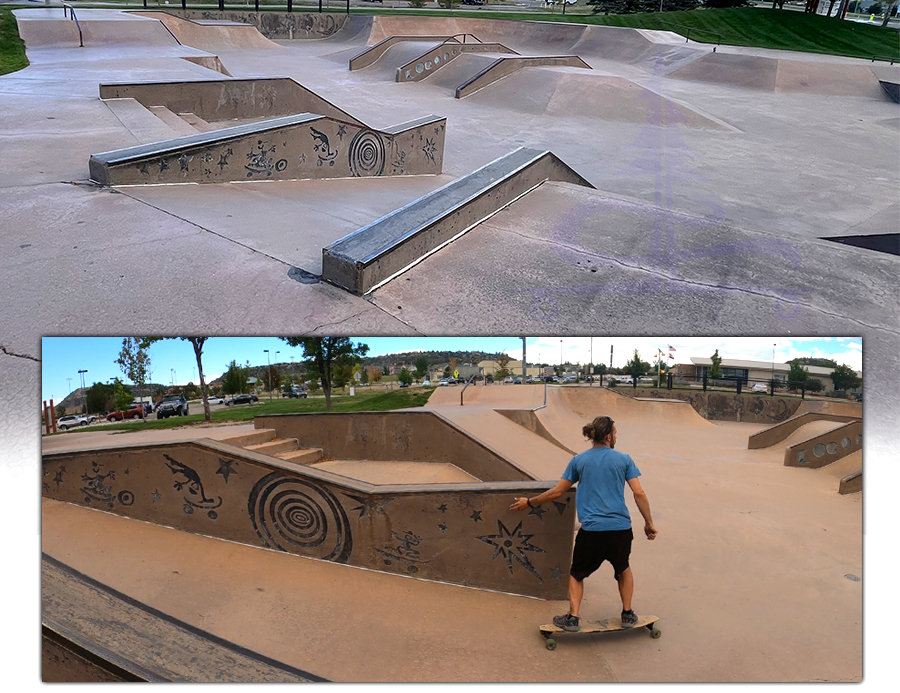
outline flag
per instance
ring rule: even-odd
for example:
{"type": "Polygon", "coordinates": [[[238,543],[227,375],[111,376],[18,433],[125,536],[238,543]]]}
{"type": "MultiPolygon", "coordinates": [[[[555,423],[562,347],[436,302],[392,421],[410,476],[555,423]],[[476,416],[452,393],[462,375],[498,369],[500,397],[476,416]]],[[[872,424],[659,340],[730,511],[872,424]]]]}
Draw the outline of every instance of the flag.
{"type": "Polygon", "coordinates": [[[669,353],[670,351],[668,358],[670,359],[674,359],[675,357],[671,352],[675,352],[676,350],[673,346],[669,345],[668,347],[669,353]]]}

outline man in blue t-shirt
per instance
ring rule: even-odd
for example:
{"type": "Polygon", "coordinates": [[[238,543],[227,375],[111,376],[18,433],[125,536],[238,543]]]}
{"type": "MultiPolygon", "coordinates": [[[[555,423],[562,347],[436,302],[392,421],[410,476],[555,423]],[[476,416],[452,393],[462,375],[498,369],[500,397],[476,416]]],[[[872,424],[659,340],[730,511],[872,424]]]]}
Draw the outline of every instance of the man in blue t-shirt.
{"type": "Polygon", "coordinates": [[[631,488],[636,503],[645,521],[644,531],[649,540],[655,539],[658,533],[653,523],[648,499],[639,482],[640,472],[630,456],[615,450],[617,431],[614,421],[604,415],[583,427],[584,436],[593,441],[592,447],[571,460],[556,487],[533,498],[517,498],[509,509],[522,511],[559,498],[577,482],[576,505],[581,527],[576,536],[569,582],[569,612],[553,618],[554,624],[572,632],[579,629],[579,609],[584,590],[583,580],[599,568],[606,559],[613,567],[623,605],[622,626],[628,628],[635,626],[637,617],[631,608],[634,582],[629,560],[633,535],[630,516],[624,498],[625,483],[631,488]]]}

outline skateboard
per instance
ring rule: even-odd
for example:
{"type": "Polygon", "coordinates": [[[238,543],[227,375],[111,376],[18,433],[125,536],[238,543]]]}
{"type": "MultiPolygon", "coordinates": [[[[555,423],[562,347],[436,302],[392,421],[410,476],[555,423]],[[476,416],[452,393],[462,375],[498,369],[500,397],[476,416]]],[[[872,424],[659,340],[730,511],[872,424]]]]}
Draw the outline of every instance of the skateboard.
{"type": "Polygon", "coordinates": [[[551,623],[540,626],[540,632],[546,640],[546,646],[548,650],[556,649],[556,641],[550,636],[559,633],[595,633],[628,630],[635,630],[640,627],[646,627],[650,632],[651,637],[655,639],[661,637],[661,631],[653,625],[660,619],[655,616],[649,615],[647,616],[638,616],[636,625],[631,628],[623,628],[620,617],[613,617],[597,621],[582,621],[578,631],[567,631],[562,628],[551,623]]]}

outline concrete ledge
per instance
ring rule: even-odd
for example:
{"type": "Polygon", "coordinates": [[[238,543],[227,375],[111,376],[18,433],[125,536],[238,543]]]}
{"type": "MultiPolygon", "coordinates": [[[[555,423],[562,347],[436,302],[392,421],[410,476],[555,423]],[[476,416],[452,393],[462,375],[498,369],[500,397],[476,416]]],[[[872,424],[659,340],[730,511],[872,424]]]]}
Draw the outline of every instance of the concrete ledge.
{"type": "Polygon", "coordinates": [[[883,80],[879,80],[879,84],[886,95],[895,102],[900,103],[900,84],[893,82],[883,80]]]}
{"type": "Polygon", "coordinates": [[[398,68],[397,73],[397,82],[421,81],[432,75],[438,70],[462,54],[481,53],[508,53],[518,56],[517,52],[499,43],[481,43],[463,44],[454,41],[442,43],[398,68]]]}
{"type": "Polygon", "coordinates": [[[792,433],[808,423],[820,420],[840,422],[849,422],[859,420],[860,417],[856,417],[814,412],[806,412],[775,425],[769,428],[751,435],[748,440],[748,449],[759,449],[772,446],[788,438],[792,433]]]}
{"type": "Polygon", "coordinates": [[[841,479],[839,487],[839,493],[842,495],[846,495],[859,492],[862,492],[863,474],[862,469],[841,479]]]}
{"type": "Polygon", "coordinates": [[[542,56],[538,57],[520,57],[500,58],[457,88],[455,94],[457,99],[466,97],[500,79],[526,67],[548,66],[555,67],[574,67],[588,69],[593,69],[583,60],[577,56],[542,56]]]}
{"type": "Polygon", "coordinates": [[[98,85],[101,100],[127,98],[133,98],[145,107],[164,106],[176,113],[193,113],[209,122],[237,119],[261,119],[305,113],[314,113],[363,126],[362,122],[289,77],[251,77],[236,79],[183,80],[173,81],[152,81],[132,83],[107,83],[98,85]]]}
{"type": "Polygon", "coordinates": [[[436,175],[441,173],[446,119],[432,116],[396,126],[389,131],[377,131],[310,112],[256,123],[251,123],[93,155],[89,163],[91,179],[102,185],[128,185],[231,182],[257,180],[297,180],[404,175],[436,175]]]}
{"type": "Polygon", "coordinates": [[[588,187],[594,187],[549,151],[521,148],[381,218],[323,249],[323,279],[358,294],[368,293],[450,242],[547,180],[567,181],[588,187]]]}
{"type": "Polygon", "coordinates": [[[862,421],[856,420],[825,433],[785,449],[784,466],[816,468],[823,467],[851,454],[862,448],[862,421]]]}
{"type": "Polygon", "coordinates": [[[385,54],[390,48],[399,43],[405,42],[436,41],[440,43],[449,42],[458,43],[451,35],[399,35],[387,38],[372,46],[367,47],[349,61],[349,69],[352,71],[366,68],[373,64],[385,54]]]}

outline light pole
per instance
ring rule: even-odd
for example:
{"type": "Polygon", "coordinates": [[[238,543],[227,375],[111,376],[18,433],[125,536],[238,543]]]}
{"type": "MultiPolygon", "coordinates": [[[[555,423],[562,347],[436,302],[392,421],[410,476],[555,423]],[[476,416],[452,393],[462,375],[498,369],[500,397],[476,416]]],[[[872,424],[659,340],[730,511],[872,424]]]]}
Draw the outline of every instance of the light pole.
{"type": "Polygon", "coordinates": [[[589,382],[589,386],[592,387],[593,381],[593,358],[592,354],[593,350],[593,336],[590,339],[590,362],[589,375],[590,377],[589,382]]]}
{"type": "Polygon", "coordinates": [[[563,372],[562,350],[563,348],[563,341],[564,340],[560,339],[560,378],[562,378],[563,372]]]}
{"type": "Polygon", "coordinates": [[[84,374],[88,372],[86,368],[83,370],[79,370],[78,372],[81,376],[82,387],[83,405],[83,414],[86,414],[86,396],[84,378],[84,374]]]}
{"type": "Polygon", "coordinates": [[[170,368],[170,380],[172,389],[174,390],[175,370],[176,369],[170,368]]]}
{"type": "Polygon", "coordinates": [[[267,371],[268,379],[269,398],[271,402],[272,397],[271,392],[271,365],[269,357],[269,350],[265,349],[264,351],[267,355],[267,359],[268,369],[267,371]]]}
{"type": "Polygon", "coordinates": [[[772,369],[772,380],[771,391],[774,396],[775,380],[774,364],[775,358],[775,349],[778,343],[773,343],[772,369]]]}
{"type": "Polygon", "coordinates": [[[69,385],[69,397],[71,394],[71,382],[72,378],[68,377],[65,379],[68,381],[69,385]]]}

